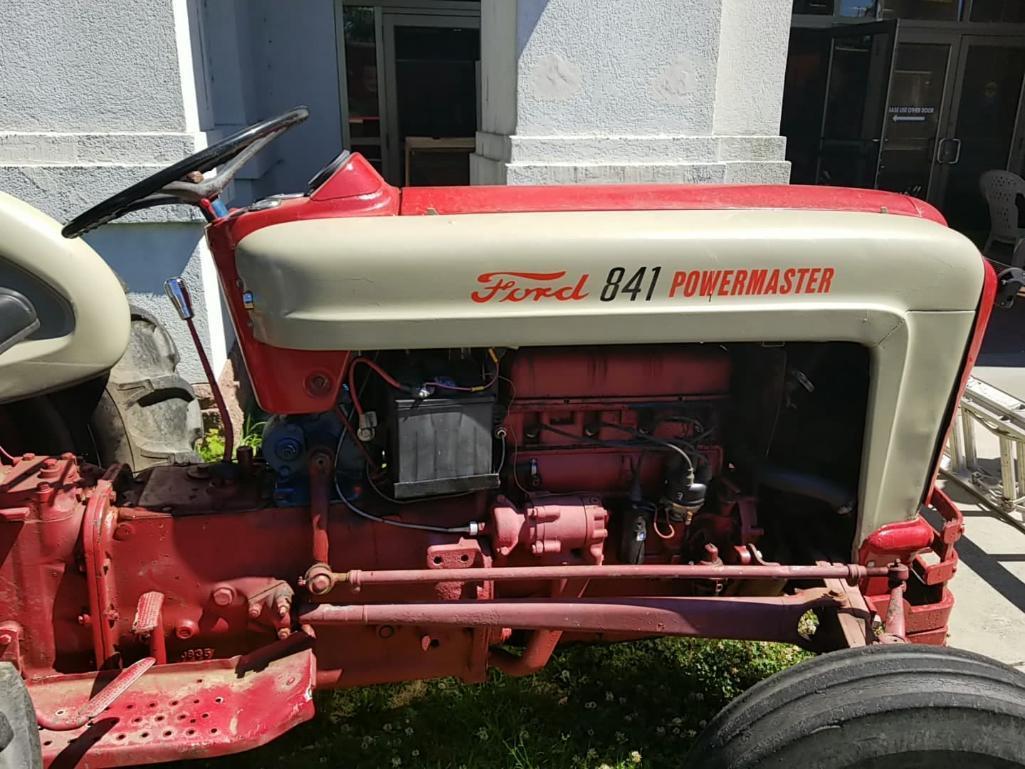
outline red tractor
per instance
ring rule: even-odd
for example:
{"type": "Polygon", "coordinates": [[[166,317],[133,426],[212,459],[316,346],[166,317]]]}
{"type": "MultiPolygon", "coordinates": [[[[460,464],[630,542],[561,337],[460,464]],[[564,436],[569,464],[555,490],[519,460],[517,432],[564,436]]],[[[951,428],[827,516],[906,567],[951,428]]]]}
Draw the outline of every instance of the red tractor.
{"type": "MultiPolygon", "coordinates": [[[[232,753],[261,745],[313,715],[313,690],[446,676],[481,682],[490,666],[515,676],[540,670],[561,643],[617,641],[664,635],[790,642],[823,654],[753,688],[710,724],[687,761],[694,767],[1025,767],[1025,675],[985,658],[944,648],[962,517],[935,481],[945,436],[998,292],[1014,291],[1015,276],[998,279],[969,240],[948,229],[934,208],[905,196],[874,191],[776,186],[649,186],[396,189],[385,184],[364,159],[344,152],[298,193],[229,210],[219,197],[241,165],[308,114],[299,108],[225,139],[102,202],[63,227],[13,199],[0,200],[1,442],[7,454],[0,477],[0,767],[113,767],[232,753]],[[198,463],[185,451],[133,452],[132,431],[99,447],[74,442],[75,420],[35,420],[26,405],[42,397],[91,404],[130,344],[132,319],[117,278],[77,236],[139,208],[181,202],[198,205],[255,398],[269,417],[260,453],[228,441],[222,462],[198,463]]],[[[187,286],[173,278],[166,289],[197,340],[187,286]]]]}

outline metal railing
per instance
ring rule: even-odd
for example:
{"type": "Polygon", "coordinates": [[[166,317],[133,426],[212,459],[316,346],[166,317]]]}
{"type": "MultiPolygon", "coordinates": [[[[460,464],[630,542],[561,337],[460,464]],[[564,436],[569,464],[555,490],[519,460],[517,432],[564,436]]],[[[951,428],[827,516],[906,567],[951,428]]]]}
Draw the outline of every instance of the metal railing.
{"type": "Polygon", "coordinates": [[[942,475],[960,486],[983,505],[1025,531],[1025,402],[971,376],[961,400],[946,449],[947,461],[941,471],[942,475]],[[979,459],[978,452],[979,439],[987,440],[986,433],[995,437],[999,450],[999,460],[979,459]]]}

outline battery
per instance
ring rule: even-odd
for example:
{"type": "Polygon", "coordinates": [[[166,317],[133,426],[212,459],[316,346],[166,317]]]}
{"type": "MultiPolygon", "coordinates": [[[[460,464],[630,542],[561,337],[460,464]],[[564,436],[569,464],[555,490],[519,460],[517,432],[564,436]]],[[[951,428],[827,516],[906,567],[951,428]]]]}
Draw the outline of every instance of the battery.
{"type": "Polygon", "coordinates": [[[495,405],[495,395],[485,393],[451,397],[432,397],[427,399],[393,398],[394,427],[392,435],[393,493],[397,500],[497,488],[500,479],[493,466],[493,439],[492,434],[495,405]]]}

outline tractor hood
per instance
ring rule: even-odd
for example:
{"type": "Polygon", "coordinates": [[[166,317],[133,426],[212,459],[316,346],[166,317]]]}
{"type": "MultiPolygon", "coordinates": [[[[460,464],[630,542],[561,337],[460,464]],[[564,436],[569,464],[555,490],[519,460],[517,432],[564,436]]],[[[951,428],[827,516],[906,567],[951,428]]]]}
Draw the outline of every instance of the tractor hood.
{"type": "Polygon", "coordinates": [[[923,497],[976,316],[985,277],[985,264],[971,241],[940,224],[920,217],[887,214],[885,207],[877,212],[806,210],[735,210],[588,211],[332,218],[286,222],[257,229],[239,240],[235,255],[238,274],[252,298],[251,321],[255,339],[271,346],[305,351],[606,344],[841,341],[861,343],[872,352],[871,388],[860,496],[860,529],[863,535],[885,523],[914,516],[923,497]]]}

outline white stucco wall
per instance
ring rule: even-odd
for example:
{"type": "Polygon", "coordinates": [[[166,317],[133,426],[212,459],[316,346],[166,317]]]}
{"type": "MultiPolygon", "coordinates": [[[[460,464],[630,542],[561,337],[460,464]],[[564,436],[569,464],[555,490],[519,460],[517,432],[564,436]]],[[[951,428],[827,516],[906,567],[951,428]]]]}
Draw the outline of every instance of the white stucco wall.
{"type": "MultiPolygon", "coordinates": [[[[151,173],[244,126],[303,103],[311,107],[312,119],[283,137],[245,169],[229,193],[229,202],[244,203],[271,193],[302,191],[307,180],[342,148],[333,0],[139,0],[112,2],[89,0],[4,0],[0,5],[0,189],[27,201],[63,221],[151,173]]],[[[86,238],[122,276],[132,302],[164,319],[182,354],[181,374],[193,382],[204,381],[187,332],[162,293],[162,280],[182,273],[187,277],[196,306],[200,330],[216,369],[220,369],[233,336],[225,320],[211,259],[203,241],[201,219],[193,208],[154,208],[98,230],[86,238]]]]}
{"type": "Polygon", "coordinates": [[[788,181],[790,167],[784,160],[785,140],[778,135],[790,16],[789,0],[704,0],[700,4],[632,0],[596,4],[587,0],[482,0],[482,127],[470,165],[475,183],[674,182],[788,181]]]}
{"type": "Polygon", "coordinates": [[[723,55],[719,57],[716,78],[713,130],[716,134],[741,136],[754,135],[771,136],[779,133],[791,18],[790,3],[754,2],[747,0],[724,0],[722,7],[720,41],[723,55]]]}
{"type": "MultiPolygon", "coordinates": [[[[202,146],[205,140],[197,124],[194,96],[188,87],[192,80],[190,27],[186,0],[139,0],[105,3],[88,0],[5,0],[0,5],[0,189],[25,200],[62,221],[202,146]]],[[[204,262],[199,245],[202,233],[196,214],[186,207],[151,209],[95,233],[87,239],[121,275],[132,302],[163,316],[183,355],[182,374],[193,382],[203,379],[186,330],[162,299],[163,279],[186,273],[202,318],[199,328],[214,359],[223,360],[225,345],[217,308],[208,313],[204,262]]]]}

